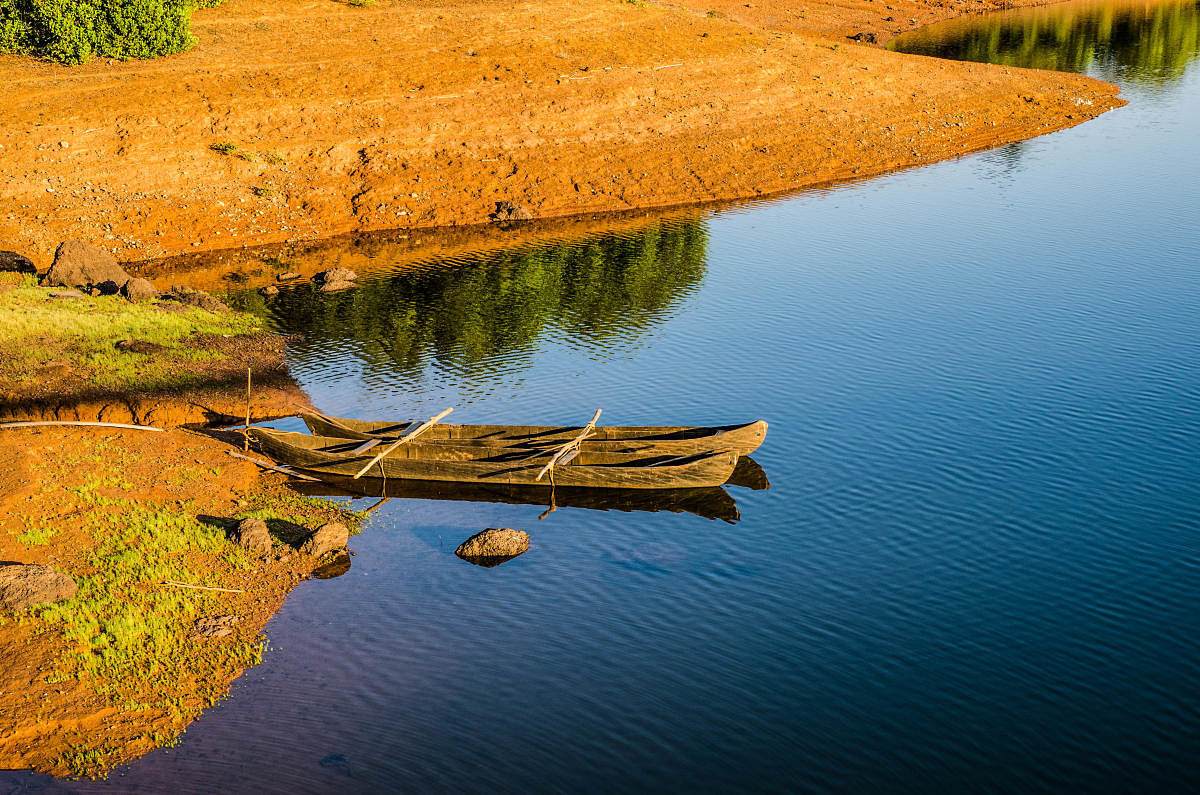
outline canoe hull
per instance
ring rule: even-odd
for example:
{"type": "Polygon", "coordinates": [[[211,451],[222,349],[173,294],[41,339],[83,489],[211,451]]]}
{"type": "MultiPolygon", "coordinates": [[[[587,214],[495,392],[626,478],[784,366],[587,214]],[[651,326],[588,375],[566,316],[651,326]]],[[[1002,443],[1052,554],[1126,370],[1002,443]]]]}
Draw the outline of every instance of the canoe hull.
{"type": "MultiPolygon", "coordinates": [[[[584,451],[570,463],[555,468],[553,475],[554,486],[635,489],[700,488],[723,485],[733,473],[739,456],[733,452],[695,454],[687,456],[628,454],[584,451]]],[[[529,457],[530,450],[504,448],[499,450],[477,445],[404,445],[375,463],[364,476],[391,479],[515,485],[548,485],[549,475],[540,481],[536,478],[548,460],[546,456],[529,457]]],[[[347,439],[290,433],[254,427],[249,431],[269,457],[298,469],[334,475],[354,476],[382,449],[381,445],[357,454],[347,439]]]]}
{"type": "MultiPolygon", "coordinates": [[[[659,453],[681,455],[693,453],[730,451],[744,457],[762,445],[767,429],[765,420],[742,425],[706,427],[696,426],[599,426],[583,443],[583,450],[659,453]]],[[[438,424],[427,429],[420,437],[422,443],[465,442],[497,446],[553,447],[571,441],[582,431],[582,427],[550,426],[461,425],[438,424]]],[[[307,413],[301,415],[312,434],[320,436],[366,439],[375,438],[397,438],[413,425],[404,421],[362,421],[307,413]]]]}

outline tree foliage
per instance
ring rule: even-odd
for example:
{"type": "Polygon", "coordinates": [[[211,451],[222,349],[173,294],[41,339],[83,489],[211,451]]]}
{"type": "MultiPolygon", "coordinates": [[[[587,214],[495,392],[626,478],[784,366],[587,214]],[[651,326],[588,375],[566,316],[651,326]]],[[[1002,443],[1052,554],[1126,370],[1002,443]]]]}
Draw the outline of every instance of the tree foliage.
{"type": "Polygon", "coordinates": [[[81,63],[95,56],[123,59],[150,58],[186,50],[195,43],[190,28],[191,15],[197,7],[216,5],[219,0],[0,0],[0,53],[22,53],[44,57],[70,64],[81,63]]]}

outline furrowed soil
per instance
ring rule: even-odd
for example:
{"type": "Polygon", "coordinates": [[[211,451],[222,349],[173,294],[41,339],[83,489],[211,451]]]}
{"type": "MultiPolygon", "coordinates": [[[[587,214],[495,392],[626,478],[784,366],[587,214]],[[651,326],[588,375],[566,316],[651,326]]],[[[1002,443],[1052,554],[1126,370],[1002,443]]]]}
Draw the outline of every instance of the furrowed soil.
{"type": "Polygon", "coordinates": [[[147,62],[96,61],[72,68],[10,55],[0,58],[0,99],[8,111],[0,135],[0,164],[8,200],[0,211],[0,247],[22,251],[44,269],[59,240],[90,239],[129,261],[369,230],[431,228],[486,223],[499,201],[510,201],[542,219],[761,196],[925,163],[1071,126],[1121,104],[1114,87],[1085,77],[909,56],[851,41],[846,36],[872,32],[881,43],[897,32],[946,18],[1014,5],[986,0],[856,0],[797,5],[781,0],[745,4],[723,0],[642,6],[616,1],[547,0],[536,4],[380,1],[362,8],[332,1],[230,0],[194,15],[198,45],[188,53],[147,62]]]}

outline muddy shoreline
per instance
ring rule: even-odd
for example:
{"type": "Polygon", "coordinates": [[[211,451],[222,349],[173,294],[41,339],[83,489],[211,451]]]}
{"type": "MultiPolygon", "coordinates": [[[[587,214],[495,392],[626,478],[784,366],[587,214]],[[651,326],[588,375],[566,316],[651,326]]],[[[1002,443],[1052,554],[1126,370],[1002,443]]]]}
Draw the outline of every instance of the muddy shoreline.
{"type": "Polygon", "coordinates": [[[1071,126],[1121,104],[1114,86],[1083,77],[901,55],[846,38],[864,32],[883,42],[896,32],[947,18],[1013,5],[987,2],[918,2],[819,4],[794,14],[783,2],[665,7],[613,3],[590,7],[557,0],[537,9],[477,3],[406,7],[387,0],[365,8],[231,1],[195,15],[196,49],[150,62],[96,62],[70,68],[16,57],[0,57],[0,73],[14,118],[0,134],[0,162],[13,200],[0,220],[0,239],[44,267],[57,240],[75,237],[94,240],[128,263],[252,245],[313,240],[361,231],[434,229],[488,223],[499,202],[511,202],[541,220],[758,197],[937,161],[1071,126]]]}

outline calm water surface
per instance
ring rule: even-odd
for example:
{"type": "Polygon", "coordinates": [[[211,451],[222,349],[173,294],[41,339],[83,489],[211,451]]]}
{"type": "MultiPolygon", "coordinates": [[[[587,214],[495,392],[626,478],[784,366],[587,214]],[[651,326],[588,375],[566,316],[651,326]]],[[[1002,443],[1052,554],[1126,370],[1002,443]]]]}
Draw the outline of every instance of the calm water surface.
{"type": "MultiPolygon", "coordinates": [[[[391,500],[353,543],[357,556],[345,577],[303,584],[269,627],[270,651],[182,740],[96,785],[50,784],[80,790],[256,791],[790,790],[869,791],[1183,790],[1200,786],[1200,143],[1199,7],[1193,4],[1063,6],[922,31],[910,44],[918,51],[1076,69],[1121,82],[1130,105],[1080,127],[1034,141],[861,184],[624,234],[474,256],[373,279],[355,291],[324,299],[296,289],[259,308],[282,330],[304,332],[292,369],[322,409],[343,415],[425,417],[453,404],[457,421],[582,423],[600,406],[611,423],[771,421],[767,443],[756,456],[773,485],[769,490],[728,489],[741,519],[722,521],[687,512],[562,509],[539,521],[543,506],[419,499],[391,500]],[[461,540],[487,526],[519,527],[532,533],[532,551],[493,570],[473,567],[451,554],[461,540]]],[[[0,775],[14,786],[43,787],[43,779],[0,775]]]]}

